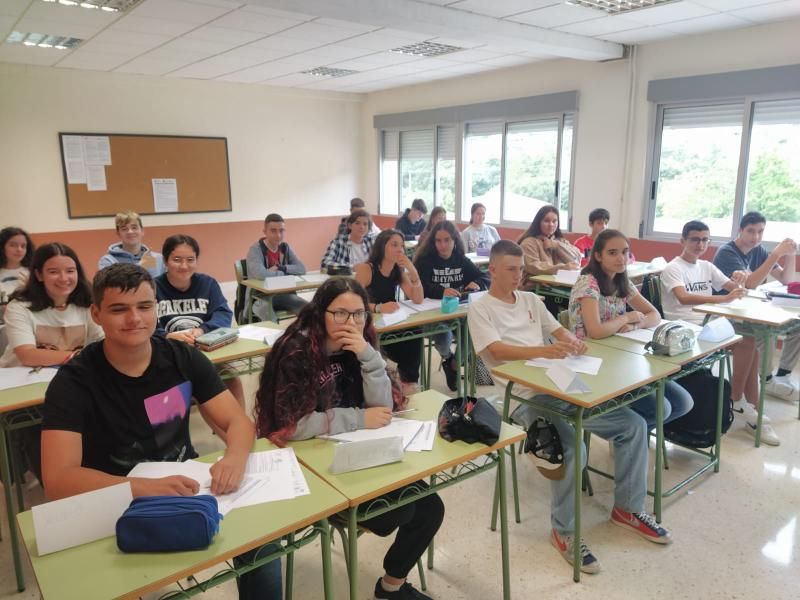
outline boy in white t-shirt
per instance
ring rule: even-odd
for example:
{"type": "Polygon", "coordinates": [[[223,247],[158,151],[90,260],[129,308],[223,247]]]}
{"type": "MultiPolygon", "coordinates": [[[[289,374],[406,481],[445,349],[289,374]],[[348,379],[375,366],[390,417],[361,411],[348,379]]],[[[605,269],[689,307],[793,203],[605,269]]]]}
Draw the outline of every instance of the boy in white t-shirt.
{"type": "MultiPolygon", "coordinates": [[[[523,252],[519,245],[511,241],[503,240],[494,244],[491,251],[489,267],[491,286],[488,293],[469,306],[468,323],[475,348],[489,369],[506,361],[539,358],[563,358],[570,354],[584,354],[587,346],[558,323],[535,294],[517,290],[523,274],[523,252]],[[551,345],[545,341],[549,336],[555,339],[551,345]]],[[[656,543],[667,544],[672,541],[671,534],[644,511],[648,459],[646,422],[628,406],[584,423],[585,429],[613,442],[615,450],[615,499],[611,517],[612,522],[656,543]]],[[[564,419],[554,418],[564,452],[565,477],[551,482],[551,543],[569,563],[573,563],[574,533],[574,427],[564,419]]],[[[566,411],[575,410],[569,403],[547,395],[537,395],[529,388],[514,386],[514,395],[534,399],[536,404],[566,411]]],[[[595,573],[600,570],[600,563],[581,539],[582,572],[595,573]]],[[[516,421],[531,423],[536,417],[535,407],[524,405],[513,413],[516,421]]],[[[509,383],[497,378],[501,386],[509,383]]]]}
{"type": "Polygon", "coordinates": [[[704,314],[692,311],[693,306],[708,303],[724,303],[746,296],[744,285],[747,274],[742,271],[735,271],[729,280],[713,263],[699,258],[707,251],[710,240],[710,230],[702,221],[692,220],[684,225],[680,242],[683,252],[671,260],[660,276],[662,291],[662,306],[665,318],[669,320],[681,320],[702,325],[704,314]],[[728,295],[713,295],[713,291],[724,290],[728,291],[728,295]]]}

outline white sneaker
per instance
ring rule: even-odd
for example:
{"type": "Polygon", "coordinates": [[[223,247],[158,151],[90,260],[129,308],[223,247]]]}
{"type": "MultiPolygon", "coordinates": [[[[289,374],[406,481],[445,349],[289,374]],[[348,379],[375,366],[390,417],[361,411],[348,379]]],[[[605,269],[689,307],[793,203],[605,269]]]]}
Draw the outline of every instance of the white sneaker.
{"type": "MultiPolygon", "coordinates": [[[[762,421],[761,436],[761,442],[768,445],[775,446],[780,445],[780,440],[777,435],[772,426],[762,421]]],[[[749,419],[745,424],[745,428],[755,439],[756,433],[756,426],[755,422],[750,423],[749,419]]]]}
{"type": "Polygon", "coordinates": [[[798,389],[791,379],[790,375],[779,376],[775,375],[766,383],[765,392],[771,395],[785,400],[798,401],[798,389]]]}
{"type": "MultiPolygon", "coordinates": [[[[748,422],[757,423],[758,413],[755,407],[743,398],[738,401],[733,403],[733,411],[737,414],[745,417],[748,422]]],[[[771,419],[766,415],[764,415],[762,421],[763,424],[770,423],[771,419]]]]}

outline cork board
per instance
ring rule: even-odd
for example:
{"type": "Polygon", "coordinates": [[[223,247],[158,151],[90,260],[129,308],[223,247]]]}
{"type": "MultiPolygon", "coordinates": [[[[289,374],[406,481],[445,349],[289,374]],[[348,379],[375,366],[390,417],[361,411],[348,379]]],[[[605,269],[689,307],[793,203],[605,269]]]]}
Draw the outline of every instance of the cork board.
{"type": "Polygon", "coordinates": [[[78,218],[112,216],[121,211],[132,210],[140,214],[160,214],[232,211],[227,144],[227,138],[155,135],[66,133],[61,132],[59,138],[69,218],[78,218]],[[169,182],[174,179],[174,187],[177,191],[177,207],[166,210],[155,202],[153,179],[169,182]],[[98,140],[104,145],[106,158],[98,162],[96,149],[86,144],[98,140]],[[85,165],[80,167],[80,156],[84,157],[85,165]]]}

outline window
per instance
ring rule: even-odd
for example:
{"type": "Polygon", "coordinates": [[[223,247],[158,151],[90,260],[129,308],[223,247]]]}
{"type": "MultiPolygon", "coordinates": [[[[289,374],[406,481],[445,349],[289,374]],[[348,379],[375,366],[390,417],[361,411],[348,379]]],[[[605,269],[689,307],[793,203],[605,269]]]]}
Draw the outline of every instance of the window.
{"type": "Polygon", "coordinates": [[[444,207],[447,212],[447,220],[454,220],[456,216],[456,142],[457,128],[453,126],[438,126],[437,131],[437,152],[435,198],[435,205],[444,207]]]}
{"type": "Polygon", "coordinates": [[[745,212],[756,210],[764,214],[768,222],[764,237],[765,241],[777,241],[793,235],[800,220],[800,98],[773,100],[752,99],[688,106],[661,105],[658,110],[652,174],[649,191],[646,233],[667,237],[679,235],[685,222],[692,219],[700,219],[708,224],[712,235],[720,240],[735,237],[740,219],[745,212]]]}
{"type": "Polygon", "coordinates": [[[486,206],[486,221],[492,223],[500,223],[501,190],[500,183],[502,152],[503,122],[467,124],[464,142],[464,183],[462,213],[464,220],[468,220],[471,205],[477,201],[486,206]]]}
{"type": "MultiPolygon", "coordinates": [[[[508,124],[506,136],[506,153],[503,216],[504,221],[530,222],[538,210],[546,204],[555,204],[558,191],[556,183],[559,119],[545,120],[508,124]]],[[[566,224],[567,220],[559,219],[566,224]]]]}
{"type": "Polygon", "coordinates": [[[433,173],[433,129],[425,129],[424,130],[400,131],[400,212],[410,207],[413,200],[421,197],[429,205],[433,199],[434,178],[433,173]]]}
{"type": "Polygon", "coordinates": [[[395,214],[399,214],[398,188],[399,162],[399,136],[398,132],[388,131],[384,131],[381,136],[382,140],[381,155],[381,195],[380,212],[395,214]]]}

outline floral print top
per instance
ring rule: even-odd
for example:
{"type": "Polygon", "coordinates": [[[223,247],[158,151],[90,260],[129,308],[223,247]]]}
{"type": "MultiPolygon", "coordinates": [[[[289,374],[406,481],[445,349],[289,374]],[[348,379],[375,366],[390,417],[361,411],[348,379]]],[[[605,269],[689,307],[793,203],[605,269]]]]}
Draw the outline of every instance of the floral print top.
{"type": "Polygon", "coordinates": [[[569,307],[570,329],[579,340],[588,337],[585,328],[580,300],[587,297],[595,299],[598,303],[600,321],[604,322],[625,314],[628,303],[638,292],[634,286],[630,286],[631,292],[628,297],[610,296],[605,296],[601,293],[598,282],[592,274],[584,274],[579,276],[570,294],[569,307]]]}

